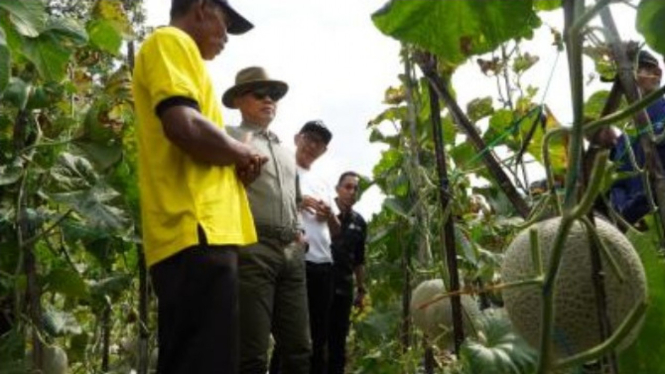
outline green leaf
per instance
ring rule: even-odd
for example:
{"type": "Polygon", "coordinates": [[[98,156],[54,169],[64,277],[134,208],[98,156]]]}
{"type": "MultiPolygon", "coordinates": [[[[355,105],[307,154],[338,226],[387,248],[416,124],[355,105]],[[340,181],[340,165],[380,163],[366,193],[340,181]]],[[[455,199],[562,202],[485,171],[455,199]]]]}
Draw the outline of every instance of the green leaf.
{"type": "Polygon", "coordinates": [[[117,31],[114,25],[111,21],[100,19],[102,20],[94,20],[88,23],[86,27],[91,43],[102,50],[110,53],[118,56],[123,39],[121,33],[117,31]]]}
{"type": "Polygon", "coordinates": [[[45,285],[47,291],[59,293],[66,296],[77,298],[88,298],[90,293],[88,288],[81,276],[75,270],[60,268],[56,268],[49,273],[44,279],[45,285]]]}
{"type": "Polygon", "coordinates": [[[62,193],[52,193],[48,195],[54,201],[65,205],[73,209],[86,218],[90,225],[111,230],[119,230],[123,229],[127,222],[126,218],[122,210],[106,203],[119,196],[118,192],[107,186],[97,185],[90,189],[86,190],[62,193]]]}
{"type": "Polygon", "coordinates": [[[9,83],[11,64],[11,55],[4,30],[0,26],[0,93],[2,93],[5,89],[9,83]]]}
{"type": "Polygon", "coordinates": [[[43,316],[45,329],[53,336],[62,336],[68,334],[81,334],[82,330],[81,326],[73,314],[68,312],[60,311],[51,308],[47,308],[43,316]]]}
{"type": "Polygon", "coordinates": [[[57,18],[53,19],[50,19],[46,27],[45,31],[51,31],[77,46],[81,46],[88,42],[88,36],[85,30],[76,20],[69,18],[57,18]]]}
{"type": "Polygon", "coordinates": [[[68,356],[71,362],[83,362],[85,359],[86,348],[87,348],[90,338],[89,334],[85,332],[78,334],[71,337],[70,342],[69,348],[67,351],[68,356]]]}
{"type": "Polygon", "coordinates": [[[665,262],[662,256],[658,251],[658,239],[654,221],[650,220],[649,225],[651,229],[645,233],[641,233],[631,230],[627,236],[637,251],[644,266],[647,279],[649,293],[648,298],[649,305],[643,325],[635,342],[619,356],[620,372],[631,373],[663,373],[665,366],[665,346],[662,339],[665,332],[665,291],[665,262]]]}
{"type": "Polygon", "coordinates": [[[13,374],[25,373],[25,365],[24,361],[25,355],[25,340],[22,333],[15,327],[8,332],[0,336],[0,362],[2,362],[2,373],[13,374]]]}
{"type": "Polygon", "coordinates": [[[665,2],[661,0],[642,0],[638,6],[636,22],[636,29],[643,35],[646,42],[651,48],[661,54],[665,54],[665,29],[663,26],[662,22],[665,17],[665,2]]]}
{"type": "Polygon", "coordinates": [[[592,94],[587,100],[584,105],[584,117],[590,119],[595,119],[599,118],[601,114],[606,102],[609,95],[609,91],[605,90],[601,90],[592,94]]]}
{"type": "Polygon", "coordinates": [[[41,77],[48,81],[62,81],[66,75],[66,68],[72,53],[72,51],[62,40],[57,34],[57,30],[50,30],[43,33],[37,38],[24,38],[23,52],[24,56],[34,64],[38,71],[41,77]]]}
{"type": "Polygon", "coordinates": [[[561,7],[562,3],[561,0],[535,0],[533,1],[535,9],[541,11],[547,11],[554,10],[560,7],[561,7]]]}
{"type": "Polygon", "coordinates": [[[99,296],[111,296],[116,295],[126,290],[131,285],[132,279],[131,275],[123,274],[118,274],[92,283],[90,287],[93,294],[99,296]]]}
{"type": "Polygon", "coordinates": [[[22,163],[20,159],[16,159],[13,163],[0,166],[0,186],[9,185],[17,182],[20,178],[22,174],[23,170],[22,163]]]}
{"type": "Polygon", "coordinates": [[[57,183],[58,191],[45,194],[54,201],[65,205],[73,209],[83,216],[94,227],[113,230],[119,230],[125,227],[126,219],[123,210],[109,204],[118,197],[119,193],[104,183],[96,173],[92,165],[87,159],[67,153],[63,153],[56,164],[51,170],[51,176],[57,183]]]}
{"type": "Polygon", "coordinates": [[[110,22],[116,31],[117,31],[125,38],[130,39],[135,36],[132,29],[132,25],[127,13],[124,9],[122,0],[97,0],[92,11],[92,15],[94,19],[102,19],[110,22]]]}
{"type": "Polygon", "coordinates": [[[467,112],[468,116],[471,121],[475,122],[494,113],[493,102],[493,98],[488,96],[483,98],[477,98],[471,101],[467,105],[467,112]]]}
{"type": "Polygon", "coordinates": [[[502,43],[514,38],[532,38],[533,29],[540,26],[541,21],[534,11],[532,0],[510,0],[424,1],[411,1],[393,0],[372,15],[373,22],[380,31],[403,42],[412,43],[437,55],[446,62],[458,65],[470,56],[492,51],[502,43]]]}
{"type": "Polygon", "coordinates": [[[41,0],[0,0],[0,8],[2,8],[9,12],[11,22],[19,33],[25,36],[32,37],[37,37],[44,28],[46,24],[47,16],[46,10],[44,4],[41,0]]]}
{"type": "Polygon", "coordinates": [[[76,146],[82,150],[87,158],[92,161],[96,168],[101,171],[106,170],[115,165],[122,159],[123,151],[122,143],[118,142],[114,142],[109,144],[101,144],[98,142],[91,141],[84,139],[80,139],[73,142],[76,146]]]}
{"type": "Polygon", "coordinates": [[[21,110],[25,108],[28,101],[29,96],[31,89],[31,85],[20,79],[21,78],[11,77],[8,85],[2,95],[2,101],[7,103],[11,103],[16,108],[21,110]]]}
{"type": "Polygon", "coordinates": [[[407,203],[400,199],[396,198],[386,198],[383,203],[383,207],[393,212],[398,215],[403,217],[410,220],[410,210],[407,203]]]}
{"type": "Polygon", "coordinates": [[[494,310],[477,321],[480,331],[479,338],[468,338],[461,347],[461,358],[469,373],[480,374],[500,373],[505,374],[518,374],[534,372],[537,358],[537,353],[522,339],[516,334],[505,313],[500,310],[494,310]]]}

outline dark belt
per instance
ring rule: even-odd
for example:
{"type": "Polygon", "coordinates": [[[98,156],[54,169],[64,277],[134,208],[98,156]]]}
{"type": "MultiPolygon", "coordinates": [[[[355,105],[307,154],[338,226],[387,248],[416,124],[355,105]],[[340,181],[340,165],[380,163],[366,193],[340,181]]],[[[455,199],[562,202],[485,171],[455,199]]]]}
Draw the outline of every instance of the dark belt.
{"type": "Polygon", "coordinates": [[[295,241],[297,237],[299,230],[291,227],[268,226],[266,225],[257,225],[256,228],[257,234],[259,238],[270,239],[275,240],[284,245],[289,244],[295,241]]]}

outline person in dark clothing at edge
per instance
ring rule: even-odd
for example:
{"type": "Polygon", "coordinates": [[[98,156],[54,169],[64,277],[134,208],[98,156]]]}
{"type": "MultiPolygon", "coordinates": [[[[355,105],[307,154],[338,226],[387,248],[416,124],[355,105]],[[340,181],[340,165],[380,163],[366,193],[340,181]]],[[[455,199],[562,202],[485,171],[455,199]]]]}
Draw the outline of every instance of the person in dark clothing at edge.
{"type": "MultiPolygon", "coordinates": [[[[627,222],[633,225],[638,224],[643,217],[651,211],[647,198],[641,174],[616,181],[612,186],[610,192],[610,200],[613,207],[627,222]]],[[[662,74],[658,61],[653,55],[644,50],[640,50],[637,55],[637,62],[636,79],[641,95],[645,96],[657,90],[660,86],[662,74]]],[[[618,172],[630,172],[635,170],[630,160],[627,147],[629,139],[625,134],[616,138],[616,144],[611,152],[611,159],[619,165],[618,172]]],[[[654,132],[657,136],[663,132],[665,117],[665,98],[661,97],[651,104],[646,110],[654,132]]],[[[640,145],[640,136],[647,136],[647,134],[642,134],[630,140],[630,145],[634,153],[636,163],[641,169],[645,164],[645,157],[644,152],[640,145]]],[[[665,142],[656,146],[658,157],[665,163],[665,142]]],[[[636,52],[632,52],[634,57],[636,52]]]]}
{"type": "Polygon", "coordinates": [[[364,280],[365,246],[367,231],[367,224],[361,215],[352,208],[358,198],[360,176],[356,172],[348,171],[340,176],[336,189],[337,195],[335,202],[339,210],[338,216],[341,226],[340,234],[333,237],[331,246],[333,258],[333,300],[330,315],[328,350],[328,374],[343,374],[346,362],[346,339],[349,331],[351,312],[353,305],[362,311],[366,291],[364,280]],[[356,287],[355,298],[353,290],[354,278],[356,287]]]}
{"type": "Polygon", "coordinates": [[[204,60],[211,60],[223,50],[228,40],[227,34],[241,34],[254,27],[233,9],[226,0],[172,0],[170,26],[156,29],[143,43],[136,57],[132,86],[137,116],[138,160],[143,243],[147,263],[158,302],[158,341],[159,349],[157,369],[158,374],[238,373],[237,247],[257,242],[256,233],[243,183],[250,184],[259,174],[267,158],[249,146],[235,140],[225,132],[220,105],[204,60]]]}

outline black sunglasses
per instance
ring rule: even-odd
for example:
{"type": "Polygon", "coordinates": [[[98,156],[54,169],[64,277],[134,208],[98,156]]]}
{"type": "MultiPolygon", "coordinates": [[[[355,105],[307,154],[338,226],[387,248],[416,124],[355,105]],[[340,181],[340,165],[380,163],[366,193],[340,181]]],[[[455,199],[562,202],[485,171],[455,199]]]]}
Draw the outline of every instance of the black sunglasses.
{"type": "Polygon", "coordinates": [[[268,97],[273,101],[276,102],[281,98],[278,90],[272,89],[274,88],[265,87],[263,88],[259,88],[246,92],[249,94],[257,100],[262,100],[268,97]]]}

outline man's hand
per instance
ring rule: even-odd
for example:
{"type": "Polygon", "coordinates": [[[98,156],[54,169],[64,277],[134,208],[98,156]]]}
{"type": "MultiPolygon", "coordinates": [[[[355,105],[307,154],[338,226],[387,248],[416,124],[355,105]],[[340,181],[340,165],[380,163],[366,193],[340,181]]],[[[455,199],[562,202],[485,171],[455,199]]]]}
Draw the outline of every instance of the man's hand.
{"type": "Polygon", "coordinates": [[[332,214],[332,211],[330,206],[326,204],[323,200],[317,199],[308,195],[304,195],[302,201],[301,208],[316,216],[317,220],[323,222],[328,220],[332,214]]]}
{"type": "Polygon", "coordinates": [[[269,159],[265,156],[261,155],[257,153],[252,153],[252,155],[244,162],[236,164],[236,172],[238,177],[245,186],[249,185],[255,180],[259,177],[262,167],[269,159]]]}
{"type": "Polygon", "coordinates": [[[268,157],[262,155],[253,150],[249,144],[252,138],[252,133],[247,133],[241,141],[242,147],[243,147],[241,155],[236,162],[236,172],[238,177],[245,186],[247,186],[257,179],[260,174],[262,166],[269,160],[268,157]]]}

